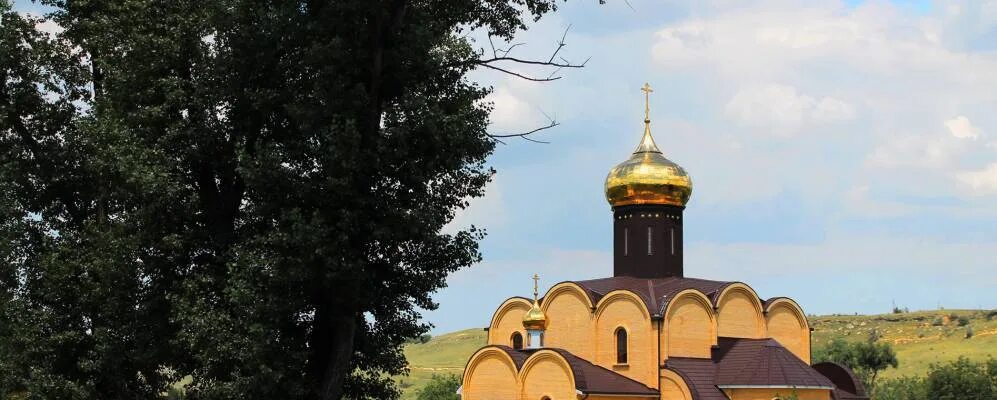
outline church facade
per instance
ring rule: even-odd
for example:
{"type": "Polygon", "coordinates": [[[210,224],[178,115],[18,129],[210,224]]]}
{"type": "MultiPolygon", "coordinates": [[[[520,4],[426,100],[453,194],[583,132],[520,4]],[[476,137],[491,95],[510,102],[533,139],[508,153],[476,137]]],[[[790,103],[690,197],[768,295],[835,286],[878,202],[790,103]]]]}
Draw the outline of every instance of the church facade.
{"type": "MultiPolygon", "coordinates": [[[[811,365],[810,327],[801,306],[788,297],[761,298],[749,285],[741,282],[708,280],[686,277],[683,268],[683,212],[692,192],[692,181],[683,168],[664,157],[651,136],[649,111],[646,105],[643,137],[631,157],[608,172],[604,193],[612,208],[614,261],[612,278],[558,282],[540,297],[535,276],[533,298],[511,297],[498,306],[489,322],[487,344],[472,355],[467,363],[459,392],[463,400],[659,399],[664,400],[772,400],[776,399],[825,400],[868,399],[861,384],[847,368],[830,362],[811,365]]],[[[643,89],[646,101],[651,90],[646,84],[643,89]]]]}

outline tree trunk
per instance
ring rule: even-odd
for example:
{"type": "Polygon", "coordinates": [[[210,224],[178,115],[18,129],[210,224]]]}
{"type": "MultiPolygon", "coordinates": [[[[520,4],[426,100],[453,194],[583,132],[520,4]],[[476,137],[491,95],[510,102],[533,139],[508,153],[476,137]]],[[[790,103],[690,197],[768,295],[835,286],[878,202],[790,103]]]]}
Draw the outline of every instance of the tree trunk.
{"type": "Polygon", "coordinates": [[[311,365],[310,372],[318,385],[316,399],[327,400],[339,400],[343,395],[343,387],[346,377],[350,372],[357,326],[357,316],[350,312],[343,312],[341,307],[333,306],[329,303],[324,303],[323,307],[316,311],[315,327],[311,343],[312,350],[309,361],[311,365]]]}

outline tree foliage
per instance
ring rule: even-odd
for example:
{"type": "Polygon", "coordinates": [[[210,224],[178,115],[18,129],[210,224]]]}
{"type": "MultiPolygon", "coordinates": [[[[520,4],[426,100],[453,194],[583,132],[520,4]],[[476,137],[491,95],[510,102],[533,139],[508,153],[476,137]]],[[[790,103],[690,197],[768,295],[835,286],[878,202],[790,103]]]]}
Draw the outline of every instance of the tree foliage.
{"type": "Polygon", "coordinates": [[[997,387],[995,387],[995,377],[997,377],[996,362],[992,359],[987,363],[972,362],[963,356],[950,364],[932,365],[924,382],[927,398],[937,400],[994,399],[997,395],[997,387]]]}
{"type": "Polygon", "coordinates": [[[862,379],[865,386],[870,391],[874,389],[878,373],[890,367],[895,368],[899,365],[895,352],[889,343],[879,342],[875,332],[867,340],[859,342],[849,342],[841,338],[836,338],[827,345],[816,349],[813,357],[815,362],[832,361],[846,366],[851,369],[862,379]]]}
{"type": "Polygon", "coordinates": [[[417,400],[460,400],[456,392],[460,386],[461,382],[460,377],[452,374],[448,375],[440,375],[434,374],[428,384],[417,391],[417,400]]]}
{"type": "Polygon", "coordinates": [[[554,0],[351,0],[252,1],[46,0],[56,10],[50,17],[66,30],[53,36],[33,29],[37,21],[12,11],[4,0],[0,10],[0,238],[0,397],[133,399],[157,397],[185,375],[194,378],[186,392],[191,399],[278,398],[290,399],[395,398],[398,394],[388,377],[406,370],[400,344],[428,331],[417,310],[435,308],[429,294],[443,286],[447,275],[479,260],[477,228],[445,233],[443,228],[471,197],[480,196],[493,171],[484,163],[496,144],[486,131],[490,106],[482,101],[489,91],[465,79],[470,69],[508,60],[485,60],[466,34],[476,28],[504,40],[555,7],[554,0]]]}

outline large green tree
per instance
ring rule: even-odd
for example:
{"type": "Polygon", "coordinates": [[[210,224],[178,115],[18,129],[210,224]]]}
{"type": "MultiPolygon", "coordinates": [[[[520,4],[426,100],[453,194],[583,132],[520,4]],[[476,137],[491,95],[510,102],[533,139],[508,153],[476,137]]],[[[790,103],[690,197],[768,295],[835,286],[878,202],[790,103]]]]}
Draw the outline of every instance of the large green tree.
{"type": "Polygon", "coordinates": [[[0,0],[0,246],[0,397],[133,399],[159,397],[171,384],[189,375],[188,395],[193,398],[382,399],[398,397],[389,377],[406,369],[400,344],[428,330],[417,310],[434,308],[430,294],[444,285],[447,274],[480,260],[477,229],[446,233],[443,228],[471,197],[480,196],[492,172],[484,163],[498,139],[486,132],[490,107],[482,101],[490,90],[467,80],[466,73],[479,66],[514,73],[502,63],[525,63],[500,50],[478,51],[467,34],[476,29],[504,41],[555,7],[554,0],[336,0],[265,1],[251,0],[48,0],[52,19],[66,30],[53,35],[36,31],[37,20],[12,12],[5,0],[0,0]]]}

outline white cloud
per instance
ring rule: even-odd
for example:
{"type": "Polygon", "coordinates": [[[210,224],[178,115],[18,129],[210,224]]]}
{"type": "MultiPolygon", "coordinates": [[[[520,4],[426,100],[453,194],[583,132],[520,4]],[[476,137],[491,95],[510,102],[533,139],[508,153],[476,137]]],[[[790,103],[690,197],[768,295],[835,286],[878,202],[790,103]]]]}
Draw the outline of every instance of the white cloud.
{"type": "Polygon", "coordinates": [[[956,179],[971,190],[972,194],[980,195],[993,194],[997,193],[997,162],[993,162],[984,168],[979,170],[963,171],[956,174],[956,179]]]}
{"type": "Polygon", "coordinates": [[[831,97],[815,98],[798,92],[795,87],[778,84],[767,84],[742,89],[737,92],[726,105],[725,109],[727,116],[744,125],[774,128],[776,133],[792,134],[796,128],[808,123],[820,123],[847,120],[855,116],[854,108],[846,102],[831,97]]]}
{"type": "Polygon", "coordinates": [[[867,158],[867,165],[879,168],[891,168],[942,169],[952,167],[957,155],[966,148],[954,139],[943,136],[913,135],[900,135],[881,144],[874,149],[867,158]]]}
{"type": "Polygon", "coordinates": [[[47,34],[52,37],[56,36],[64,31],[65,29],[51,19],[47,19],[37,13],[29,12],[22,12],[21,15],[26,18],[38,20],[35,25],[36,30],[47,34]]]}
{"type": "Polygon", "coordinates": [[[529,88],[524,88],[510,82],[497,87],[485,100],[493,104],[493,110],[490,116],[490,130],[498,134],[522,132],[540,126],[545,122],[542,118],[542,114],[537,106],[533,105],[529,99],[532,94],[529,88]]]}
{"type": "Polygon", "coordinates": [[[951,135],[957,138],[964,139],[977,139],[980,135],[980,130],[971,123],[967,117],[961,115],[945,121],[945,125],[948,129],[951,135]]]}
{"type": "Polygon", "coordinates": [[[507,221],[507,215],[502,190],[497,177],[494,177],[492,181],[487,184],[485,188],[485,193],[482,197],[471,199],[467,208],[461,209],[456,211],[454,219],[443,228],[444,232],[452,233],[462,229],[466,229],[473,225],[478,228],[482,228],[486,229],[500,227],[507,221]]]}

